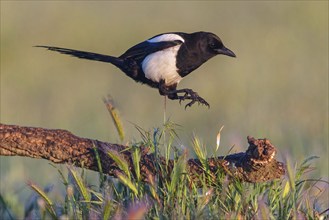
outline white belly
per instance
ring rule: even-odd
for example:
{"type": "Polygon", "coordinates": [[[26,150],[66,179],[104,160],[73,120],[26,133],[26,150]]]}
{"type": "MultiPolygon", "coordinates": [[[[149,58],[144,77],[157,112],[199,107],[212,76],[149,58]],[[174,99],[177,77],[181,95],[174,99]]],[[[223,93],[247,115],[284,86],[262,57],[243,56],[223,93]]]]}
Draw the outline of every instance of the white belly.
{"type": "Polygon", "coordinates": [[[160,80],[164,80],[166,85],[178,84],[182,78],[177,72],[176,62],[176,58],[177,52],[181,45],[176,45],[178,46],[171,47],[161,51],[156,52],[147,56],[142,63],[142,68],[145,74],[145,77],[155,82],[160,82],[160,80]]]}

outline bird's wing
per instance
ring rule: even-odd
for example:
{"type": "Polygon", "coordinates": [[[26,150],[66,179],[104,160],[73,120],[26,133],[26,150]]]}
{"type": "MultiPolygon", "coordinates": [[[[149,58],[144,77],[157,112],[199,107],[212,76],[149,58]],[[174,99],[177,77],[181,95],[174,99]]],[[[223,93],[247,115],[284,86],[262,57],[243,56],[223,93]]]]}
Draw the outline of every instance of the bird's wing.
{"type": "Polygon", "coordinates": [[[148,55],[167,48],[174,47],[174,46],[182,44],[183,42],[179,40],[174,40],[176,41],[169,41],[153,42],[145,41],[134,46],[129,49],[123,54],[120,57],[118,57],[123,59],[130,58],[137,60],[142,60],[148,55]]]}
{"type": "Polygon", "coordinates": [[[98,61],[111,63],[115,65],[118,64],[122,63],[122,60],[115,57],[106,55],[89,52],[76,50],[64,48],[49,46],[42,46],[38,45],[37,47],[47,48],[48,50],[55,51],[60,53],[69,55],[80,58],[85,59],[93,60],[98,61]]]}

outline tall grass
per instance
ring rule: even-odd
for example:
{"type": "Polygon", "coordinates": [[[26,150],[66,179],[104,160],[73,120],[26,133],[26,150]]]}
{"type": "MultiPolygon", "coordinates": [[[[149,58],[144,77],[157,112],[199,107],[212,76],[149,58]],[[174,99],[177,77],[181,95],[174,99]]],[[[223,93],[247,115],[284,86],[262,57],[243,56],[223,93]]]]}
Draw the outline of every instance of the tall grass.
{"type": "MultiPolygon", "coordinates": [[[[130,145],[134,169],[129,169],[125,160],[116,153],[109,151],[109,155],[116,163],[121,170],[117,179],[100,175],[100,181],[97,187],[88,185],[85,176],[85,170],[79,170],[67,165],[68,177],[63,176],[62,171],[58,169],[59,175],[66,189],[61,202],[55,201],[49,188],[44,190],[32,182],[28,183],[34,196],[25,215],[31,218],[46,219],[143,219],[328,219],[328,199],[324,197],[328,192],[328,183],[320,179],[308,179],[307,175],[312,170],[311,165],[315,157],[311,157],[299,164],[291,165],[291,161],[287,160],[287,175],[283,179],[264,183],[247,183],[232,179],[219,172],[214,178],[204,174],[198,177],[202,186],[196,186],[186,171],[187,151],[176,149],[172,144],[176,137],[173,123],[168,123],[161,130],[157,129],[152,132],[140,130],[142,137],[142,142],[130,145]],[[174,159],[174,167],[169,173],[166,167],[157,162],[158,175],[154,176],[150,175],[147,183],[141,180],[142,172],[140,168],[141,145],[151,144],[155,149],[153,152],[158,152],[156,148],[164,144],[162,140],[165,132],[167,135],[165,156],[167,164],[172,154],[174,159]],[[209,183],[214,186],[209,188],[209,183]]],[[[192,140],[194,152],[201,161],[203,168],[206,172],[209,167],[205,159],[214,155],[208,155],[206,148],[196,136],[192,140]]],[[[15,220],[16,216],[10,211],[11,207],[6,202],[6,198],[2,198],[2,217],[15,220]]],[[[155,164],[161,154],[156,154],[155,164]]]]}

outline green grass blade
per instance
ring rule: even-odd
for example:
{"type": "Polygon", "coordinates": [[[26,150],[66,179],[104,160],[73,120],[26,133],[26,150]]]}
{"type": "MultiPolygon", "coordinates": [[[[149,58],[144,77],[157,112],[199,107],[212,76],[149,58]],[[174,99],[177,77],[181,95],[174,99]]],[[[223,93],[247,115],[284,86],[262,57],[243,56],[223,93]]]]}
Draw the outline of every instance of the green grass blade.
{"type": "Polygon", "coordinates": [[[27,185],[31,187],[33,191],[35,191],[46,203],[46,207],[50,215],[55,219],[57,219],[55,211],[53,207],[54,204],[53,203],[51,200],[44,191],[35,184],[31,182],[28,182],[27,185]]]}
{"type": "Polygon", "coordinates": [[[120,174],[117,175],[118,179],[125,185],[131,189],[135,195],[136,197],[138,194],[138,190],[137,188],[131,180],[124,175],[120,173],[120,174]]]}
{"type": "Polygon", "coordinates": [[[115,108],[113,100],[110,96],[108,98],[104,98],[103,100],[110,114],[115,126],[118,133],[121,141],[123,141],[125,137],[125,135],[122,123],[119,115],[119,111],[115,108]]]}
{"type": "Polygon", "coordinates": [[[75,184],[80,193],[86,202],[91,200],[91,196],[88,190],[83,182],[83,181],[78,174],[73,168],[68,168],[69,173],[73,178],[75,184]]]}
{"type": "Polygon", "coordinates": [[[132,157],[134,168],[135,173],[136,175],[137,181],[140,181],[141,180],[140,165],[140,159],[141,157],[140,148],[136,146],[134,147],[133,148],[132,157]]]}
{"type": "Polygon", "coordinates": [[[105,220],[110,219],[111,210],[112,206],[111,205],[111,201],[107,200],[108,201],[105,201],[103,212],[103,219],[105,220]]]}
{"type": "Polygon", "coordinates": [[[119,168],[126,174],[129,179],[131,178],[128,162],[120,155],[115,151],[110,150],[107,152],[109,156],[113,159],[119,168]]]}
{"type": "Polygon", "coordinates": [[[207,153],[206,149],[202,144],[199,139],[195,136],[194,135],[192,142],[193,149],[196,155],[200,161],[204,169],[209,170],[209,167],[206,161],[207,161],[207,153]]]}
{"type": "Polygon", "coordinates": [[[187,151],[185,151],[179,158],[175,164],[171,174],[171,180],[170,185],[171,191],[175,191],[177,188],[177,187],[179,184],[182,174],[186,172],[186,165],[187,151]]]}
{"type": "Polygon", "coordinates": [[[95,145],[94,141],[93,143],[93,148],[95,155],[96,159],[99,172],[97,173],[99,173],[100,187],[101,188],[103,187],[105,179],[106,178],[104,174],[103,173],[100,157],[96,146],[95,145]]]}

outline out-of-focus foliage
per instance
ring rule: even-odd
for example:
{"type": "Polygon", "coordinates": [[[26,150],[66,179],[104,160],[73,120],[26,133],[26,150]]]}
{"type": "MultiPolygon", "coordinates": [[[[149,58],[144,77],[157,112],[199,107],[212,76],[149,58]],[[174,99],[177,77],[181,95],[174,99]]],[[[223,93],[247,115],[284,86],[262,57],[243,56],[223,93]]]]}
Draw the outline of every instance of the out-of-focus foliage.
{"type": "MultiPolygon", "coordinates": [[[[172,101],[167,101],[166,117],[183,127],[176,132],[180,138],[175,145],[190,146],[193,132],[202,137],[207,146],[216,146],[216,136],[220,127],[225,124],[218,153],[226,153],[230,146],[236,145],[235,150],[244,149],[247,135],[270,138],[280,151],[279,155],[289,154],[294,162],[315,155],[320,156],[317,168],[320,175],[328,177],[328,30],[328,1],[269,2],[219,1],[183,1],[179,2],[165,1],[92,1],[1,1],[1,123],[67,129],[77,135],[112,142],[120,142],[102,98],[111,93],[121,114],[126,134],[126,141],[140,139],[135,124],[147,130],[163,124],[163,99],[156,90],[135,83],[112,65],[73,58],[33,47],[35,45],[53,45],[113,55],[119,55],[131,46],[159,33],[173,31],[193,32],[201,30],[214,32],[221,37],[225,45],[237,54],[237,59],[219,56],[211,60],[183,80],[179,87],[188,87],[196,91],[211,104],[210,110],[202,106],[195,106],[185,111],[184,106],[172,101]]],[[[0,158],[0,191],[16,192],[21,196],[27,193],[26,180],[32,179],[40,184],[58,180],[57,173],[45,161],[16,158],[0,158]]]]}

